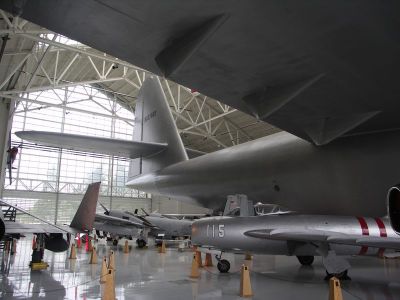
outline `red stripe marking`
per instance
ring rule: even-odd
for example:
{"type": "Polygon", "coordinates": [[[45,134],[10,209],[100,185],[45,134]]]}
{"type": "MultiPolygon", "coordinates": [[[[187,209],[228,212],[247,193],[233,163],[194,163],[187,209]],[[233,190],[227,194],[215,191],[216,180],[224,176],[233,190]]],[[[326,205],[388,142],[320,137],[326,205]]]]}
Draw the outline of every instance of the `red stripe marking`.
{"type": "MultiPolygon", "coordinates": [[[[387,237],[387,232],[384,224],[382,220],[378,218],[375,218],[375,220],[379,228],[380,233],[380,237],[387,237]]],[[[378,257],[383,257],[383,256],[385,249],[386,248],[379,248],[378,253],[377,252],[378,257]]]]}
{"type": "MultiPolygon", "coordinates": [[[[357,217],[358,220],[362,230],[362,235],[369,235],[369,231],[367,223],[363,217],[357,217]]],[[[366,246],[362,246],[360,250],[359,255],[365,255],[367,253],[368,249],[368,247],[366,246]]]]}
{"type": "Polygon", "coordinates": [[[380,237],[387,237],[387,234],[385,226],[382,220],[378,218],[375,218],[375,220],[379,228],[380,232],[380,237]]]}

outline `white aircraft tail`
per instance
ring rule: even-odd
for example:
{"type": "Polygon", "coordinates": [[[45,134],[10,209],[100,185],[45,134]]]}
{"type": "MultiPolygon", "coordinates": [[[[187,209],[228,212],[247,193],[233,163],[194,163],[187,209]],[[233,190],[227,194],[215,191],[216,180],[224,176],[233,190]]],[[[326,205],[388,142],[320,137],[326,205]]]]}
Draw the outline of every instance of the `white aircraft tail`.
{"type": "Polygon", "coordinates": [[[180,137],[166,98],[160,82],[158,78],[149,77],[144,82],[140,90],[136,104],[134,142],[157,143],[162,143],[167,144],[166,149],[158,153],[147,156],[142,156],[138,158],[131,160],[131,164],[129,170],[129,179],[145,174],[157,171],[169,165],[189,159],[180,137]]]}

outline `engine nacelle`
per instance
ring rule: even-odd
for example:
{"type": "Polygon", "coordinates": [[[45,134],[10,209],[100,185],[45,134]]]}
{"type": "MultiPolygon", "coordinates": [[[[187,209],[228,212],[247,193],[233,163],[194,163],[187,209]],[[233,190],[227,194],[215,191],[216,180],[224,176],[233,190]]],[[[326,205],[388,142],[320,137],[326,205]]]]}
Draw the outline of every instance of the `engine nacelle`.
{"type": "Polygon", "coordinates": [[[400,185],[397,185],[390,188],[387,195],[387,199],[388,215],[392,228],[396,233],[400,235],[400,185]]]}
{"type": "Polygon", "coordinates": [[[67,250],[68,248],[68,242],[63,238],[63,234],[59,233],[51,233],[45,240],[45,248],[53,252],[62,252],[67,250]]]}

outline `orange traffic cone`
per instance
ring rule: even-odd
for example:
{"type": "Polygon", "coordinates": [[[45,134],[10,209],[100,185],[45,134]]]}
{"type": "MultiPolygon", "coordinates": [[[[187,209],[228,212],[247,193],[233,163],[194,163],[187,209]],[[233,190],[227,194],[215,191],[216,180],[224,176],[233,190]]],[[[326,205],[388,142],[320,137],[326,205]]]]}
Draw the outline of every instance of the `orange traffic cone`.
{"type": "Polygon", "coordinates": [[[206,253],[205,261],[204,266],[211,267],[213,266],[211,253],[206,253]]]}
{"type": "Polygon", "coordinates": [[[71,247],[69,259],[75,259],[77,258],[76,253],[75,244],[73,243],[72,242],[71,247]]]}
{"type": "Polygon", "coordinates": [[[110,253],[109,260],[108,269],[112,269],[115,270],[115,262],[114,251],[111,251],[110,253]]]}
{"type": "Polygon", "coordinates": [[[161,247],[159,249],[159,253],[166,253],[166,247],[165,242],[163,239],[161,247]]]}
{"type": "Polygon", "coordinates": [[[195,255],[194,253],[192,262],[190,278],[199,278],[200,276],[198,263],[196,257],[196,253],[195,255]]]}
{"type": "Polygon", "coordinates": [[[104,285],[104,290],[102,300],[114,300],[116,299],[115,294],[115,289],[114,274],[114,270],[109,268],[108,273],[106,276],[106,281],[104,285]]]}
{"type": "Polygon", "coordinates": [[[124,249],[124,253],[129,253],[129,247],[128,240],[125,241],[124,249]]]}
{"type": "Polygon", "coordinates": [[[98,262],[96,248],[94,247],[92,247],[92,249],[90,257],[89,264],[97,264],[98,262]]]}
{"type": "Polygon", "coordinates": [[[333,277],[330,280],[330,286],[329,291],[330,289],[329,296],[329,300],[343,300],[341,289],[340,282],[337,278],[333,277]]]}
{"type": "Polygon", "coordinates": [[[198,266],[199,268],[203,267],[202,264],[202,258],[201,253],[200,251],[196,251],[195,254],[197,264],[198,262],[198,266]]]}
{"type": "Polygon", "coordinates": [[[107,265],[107,261],[106,256],[104,256],[102,262],[102,264],[100,276],[100,283],[105,283],[106,281],[106,276],[108,273],[107,265]]]}
{"type": "Polygon", "coordinates": [[[241,272],[240,292],[240,296],[243,297],[249,297],[253,296],[250,279],[250,276],[248,267],[244,265],[242,265],[241,272]]]}

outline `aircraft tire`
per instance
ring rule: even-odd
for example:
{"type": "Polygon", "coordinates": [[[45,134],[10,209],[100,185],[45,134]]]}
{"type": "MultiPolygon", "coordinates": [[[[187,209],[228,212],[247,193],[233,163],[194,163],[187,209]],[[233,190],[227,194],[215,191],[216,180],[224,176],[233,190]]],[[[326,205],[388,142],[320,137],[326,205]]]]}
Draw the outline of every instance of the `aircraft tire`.
{"type": "Polygon", "coordinates": [[[312,264],[314,261],[314,256],[297,256],[297,258],[301,265],[308,266],[312,265],[312,264]]]}
{"type": "Polygon", "coordinates": [[[220,272],[221,273],[225,273],[229,272],[230,266],[230,264],[228,260],[222,259],[218,262],[217,267],[220,272]]]}
{"type": "Polygon", "coordinates": [[[113,240],[113,244],[114,246],[118,245],[118,240],[116,239],[113,240]]]}
{"type": "Polygon", "coordinates": [[[138,248],[144,248],[146,245],[146,241],[141,239],[139,239],[136,241],[137,243],[138,248]]]}

